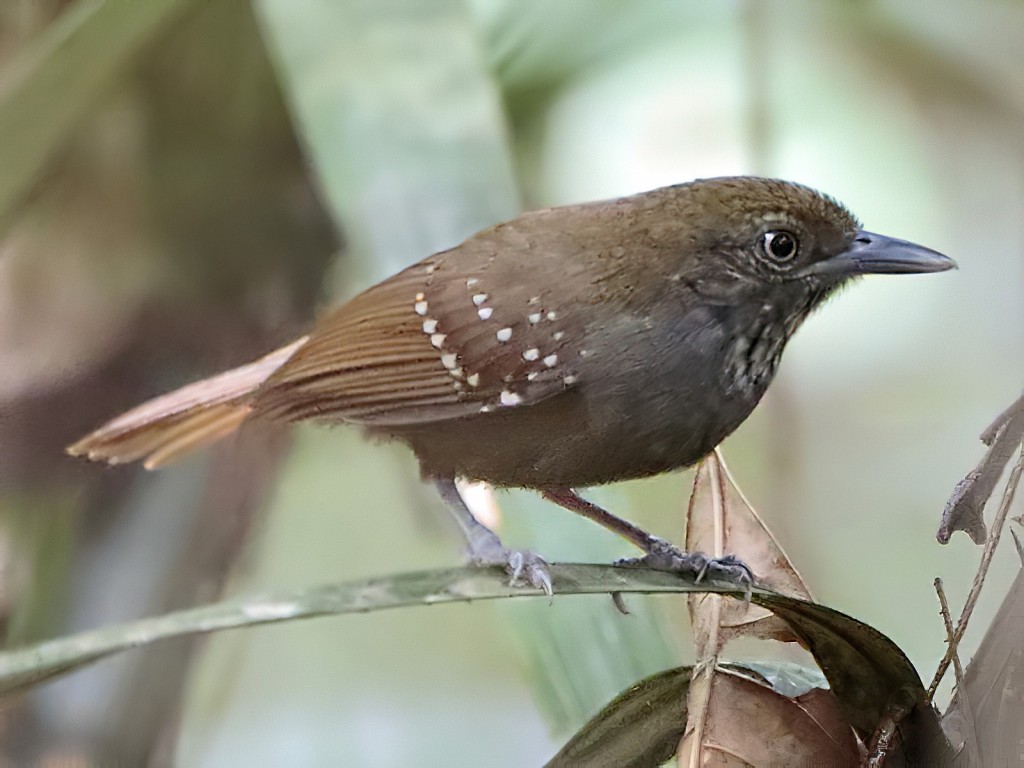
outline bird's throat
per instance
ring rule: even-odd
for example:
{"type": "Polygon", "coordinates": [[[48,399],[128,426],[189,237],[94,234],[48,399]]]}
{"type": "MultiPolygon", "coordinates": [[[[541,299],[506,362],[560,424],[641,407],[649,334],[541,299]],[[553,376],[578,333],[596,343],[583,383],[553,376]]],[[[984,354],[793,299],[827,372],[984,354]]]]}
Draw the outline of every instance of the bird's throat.
{"type": "Polygon", "coordinates": [[[815,292],[805,290],[787,298],[785,302],[764,302],[756,312],[750,314],[735,325],[727,353],[725,386],[729,392],[759,399],[774,377],[786,344],[819,300],[815,292]]]}

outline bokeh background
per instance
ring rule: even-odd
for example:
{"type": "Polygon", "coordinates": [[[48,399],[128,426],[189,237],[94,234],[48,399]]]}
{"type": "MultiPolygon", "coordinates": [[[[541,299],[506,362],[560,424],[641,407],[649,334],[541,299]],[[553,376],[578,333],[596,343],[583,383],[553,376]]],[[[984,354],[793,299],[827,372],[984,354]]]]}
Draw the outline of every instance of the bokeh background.
{"type": "MultiPolygon", "coordinates": [[[[8,646],[257,590],[306,585],[454,564],[460,556],[456,534],[403,449],[365,443],[354,430],[252,427],[216,450],[159,473],[92,465],[63,456],[62,446],[140,399],[256,356],[301,332],[321,310],[405,265],[525,208],[615,196],[702,176],[753,173],[797,179],[846,201],[870,229],[928,244],[958,259],[960,271],[941,275],[869,279],[841,295],[800,331],[763,406],[724,446],[733,472],[822,601],[875,625],[902,646],[928,680],[945,646],[931,579],[942,576],[956,612],[966,593],[981,551],[961,535],[944,548],[933,537],[946,496],[983,452],[976,436],[1020,391],[1024,367],[1024,11],[1021,2],[608,0],[9,0],[0,4],[0,631],[8,646]]],[[[595,597],[415,609],[239,631],[136,651],[0,703],[0,753],[3,765],[518,766],[541,764],[602,703],[640,677],[690,658],[682,599],[631,599],[628,618],[595,597]]],[[[605,560],[633,553],[607,533],[519,492],[500,495],[504,537],[556,560],[605,560]]],[[[593,498],[679,542],[689,474],[597,490],[593,498]]],[[[1004,545],[962,650],[970,655],[1009,582],[1017,555],[1004,545]]]]}

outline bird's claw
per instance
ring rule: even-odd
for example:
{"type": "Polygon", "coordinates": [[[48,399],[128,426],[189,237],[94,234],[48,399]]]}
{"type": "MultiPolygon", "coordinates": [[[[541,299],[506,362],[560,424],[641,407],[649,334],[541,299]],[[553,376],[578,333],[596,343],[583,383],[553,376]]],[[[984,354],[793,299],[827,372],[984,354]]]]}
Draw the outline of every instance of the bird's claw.
{"type": "Polygon", "coordinates": [[[654,538],[647,553],[643,557],[618,560],[615,565],[631,567],[645,567],[672,572],[694,574],[696,584],[706,579],[729,582],[744,588],[745,597],[749,600],[755,577],[751,569],[738,558],[733,555],[727,555],[721,558],[712,558],[700,552],[685,552],[664,539],[654,538]]]}
{"type": "Polygon", "coordinates": [[[548,564],[545,560],[535,553],[528,550],[506,550],[506,561],[505,566],[510,575],[510,586],[525,584],[537,589],[542,589],[549,598],[553,596],[552,581],[548,564]]]}
{"type": "Polygon", "coordinates": [[[482,566],[503,566],[508,573],[510,586],[527,586],[542,590],[549,598],[553,596],[552,580],[548,563],[542,557],[529,550],[500,548],[492,548],[475,556],[471,554],[471,559],[474,564],[482,566]]]}

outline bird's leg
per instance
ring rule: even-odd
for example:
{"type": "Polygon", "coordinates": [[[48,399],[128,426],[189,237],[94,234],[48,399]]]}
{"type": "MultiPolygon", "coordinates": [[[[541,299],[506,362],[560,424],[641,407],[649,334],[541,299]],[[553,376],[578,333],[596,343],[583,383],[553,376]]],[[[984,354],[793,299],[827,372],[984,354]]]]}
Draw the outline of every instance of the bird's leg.
{"type": "Polygon", "coordinates": [[[630,541],[646,553],[644,557],[618,561],[622,565],[645,566],[660,570],[694,573],[698,582],[705,578],[720,579],[736,582],[748,587],[754,580],[753,573],[743,562],[731,555],[716,559],[699,552],[685,552],[664,539],[650,534],[632,523],[616,516],[599,506],[582,498],[572,488],[542,490],[544,497],[565,508],[591,520],[630,541]]]}
{"type": "Polygon", "coordinates": [[[552,583],[548,565],[540,556],[528,550],[507,549],[496,534],[474,516],[459,493],[453,478],[434,477],[435,486],[446,506],[456,520],[466,539],[468,557],[474,564],[484,566],[501,565],[510,573],[510,584],[514,586],[523,582],[535,588],[542,589],[550,596],[552,592],[552,583]]]}

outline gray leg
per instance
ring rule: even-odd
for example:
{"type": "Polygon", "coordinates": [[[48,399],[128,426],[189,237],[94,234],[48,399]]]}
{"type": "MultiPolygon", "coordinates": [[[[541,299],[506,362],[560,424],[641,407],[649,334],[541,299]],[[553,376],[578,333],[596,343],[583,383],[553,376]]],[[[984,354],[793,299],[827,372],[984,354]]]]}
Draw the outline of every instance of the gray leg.
{"type": "Polygon", "coordinates": [[[542,589],[550,596],[552,592],[552,583],[547,564],[541,557],[527,550],[512,550],[505,548],[497,535],[474,517],[459,493],[453,478],[434,478],[435,485],[446,506],[452,514],[466,538],[468,556],[473,563],[481,566],[501,565],[510,573],[510,584],[515,585],[521,581],[535,588],[542,589]]]}
{"type": "Polygon", "coordinates": [[[751,570],[741,561],[731,555],[718,559],[711,558],[699,552],[684,552],[664,539],[652,535],[631,523],[582,498],[573,489],[549,489],[542,492],[544,497],[567,509],[587,518],[630,541],[646,553],[645,557],[620,561],[621,565],[645,566],[661,570],[694,573],[698,582],[705,578],[718,579],[739,583],[749,589],[754,580],[751,570]]]}

